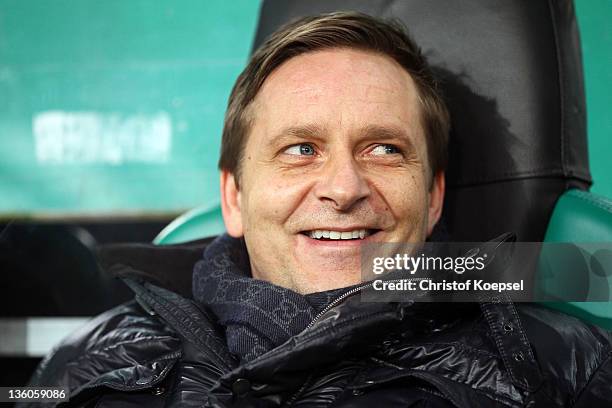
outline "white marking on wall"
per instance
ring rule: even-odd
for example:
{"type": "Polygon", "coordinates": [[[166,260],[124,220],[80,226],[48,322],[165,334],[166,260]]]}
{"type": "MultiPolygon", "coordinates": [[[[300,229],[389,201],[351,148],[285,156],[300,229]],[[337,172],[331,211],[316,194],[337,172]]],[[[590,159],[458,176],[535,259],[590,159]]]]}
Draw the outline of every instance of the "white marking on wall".
{"type": "Polygon", "coordinates": [[[55,317],[43,318],[0,318],[0,356],[21,356],[40,357],[44,356],[52,350],[52,348],[67,336],[87,323],[90,318],[83,318],[69,317],[59,318],[55,317]]]}
{"type": "Polygon", "coordinates": [[[36,114],[32,120],[32,125],[35,142],[36,158],[39,164],[106,164],[119,165],[132,162],[159,163],[167,162],[170,156],[172,139],[172,123],[168,113],[162,112],[150,115],[141,114],[131,115],[116,113],[48,111],[36,114]]]}

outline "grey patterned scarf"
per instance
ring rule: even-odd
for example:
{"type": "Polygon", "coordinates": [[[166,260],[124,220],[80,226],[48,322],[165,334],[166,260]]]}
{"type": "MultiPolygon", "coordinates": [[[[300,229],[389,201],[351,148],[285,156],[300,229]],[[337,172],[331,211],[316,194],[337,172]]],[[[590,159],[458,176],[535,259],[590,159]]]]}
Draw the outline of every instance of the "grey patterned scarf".
{"type": "Polygon", "coordinates": [[[251,276],[248,256],[244,240],[232,238],[226,234],[218,237],[205,250],[203,258],[195,264],[193,276],[193,298],[217,316],[220,325],[224,327],[229,350],[243,362],[249,361],[278,346],[305,329],[319,311],[344,292],[346,288],[311,294],[304,296],[293,291],[262,280],[254,279],[251,276]]]}

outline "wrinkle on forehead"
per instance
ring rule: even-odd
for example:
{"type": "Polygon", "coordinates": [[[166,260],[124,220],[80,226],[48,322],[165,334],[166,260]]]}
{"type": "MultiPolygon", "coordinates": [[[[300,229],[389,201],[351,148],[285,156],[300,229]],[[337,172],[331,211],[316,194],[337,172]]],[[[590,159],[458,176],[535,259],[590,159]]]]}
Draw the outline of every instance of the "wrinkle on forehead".
{"type": "Polygon", "coordinates": [[[361,82],[360,87],[364,94],[364,99],[379,92],[387,94],[396,94],[400,89],[411,90],[415,88],[410,85],[412,80],[409,74],[396,61],[389,57],[375,52],[344,48],[334,48],[301,54],[286,61],[274,70],[265,81],[260,90],[259,94],[267,94],[268,88],[273,87],[274,82],[278,82],[288,85],[287,93],[307,98],[316,98],[324,91],[344,91],[343,85],[347,78],[359,78],[361,82]],[[388,86],[381,85],[380,75],[383,75],[388,86]],[[327,56],[333,56],[333,65],[329,64],[327,56]],[[315,76],[318,82],[313,85],[310,80],[315,76]],[[363,58],[365,54],[368,58],[363,58]]]}
{"type": "Polygon", "coordinates": [[[381,103],[386,105],[400,103],[405,106],[413,105],[411,102],[418,101],[417,92],[411,77],[398,63],[391,58],[377,53],[348,49],[332,49],[303,54],[290,59],[273,71],[263,84],[255,99],[273,107],[289,103],[312,104],[318,102],[327,95],[333,95],[340,103],[344,99],[348,102],[381,103]]]}

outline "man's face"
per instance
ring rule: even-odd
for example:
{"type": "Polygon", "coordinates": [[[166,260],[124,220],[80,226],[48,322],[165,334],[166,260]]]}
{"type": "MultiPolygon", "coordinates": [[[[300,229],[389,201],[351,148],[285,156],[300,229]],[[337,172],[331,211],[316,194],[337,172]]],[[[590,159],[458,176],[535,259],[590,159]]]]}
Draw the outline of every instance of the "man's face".
{"type": "Polygon", "coordinates": [[[252,126],[245,149],[239,190],[235,185],[233,176],[225,171],[221,177],[224,219],[229,233],[234,237],[244,236],[250,258],[253,276],[304,293],[309,293],[352,285],[361,282],[360,245],[365,242],[423,242],[438,219],[442,203],[444,184],[442,174],[436,176],[430,192],[432,174],[428,166],[426,141],[421,122],[417,91],[409,74],[391,58],[370,52],[350,49],[332,49],[303,54],[286,61],[267,78],[254,101],[252,126]]]}

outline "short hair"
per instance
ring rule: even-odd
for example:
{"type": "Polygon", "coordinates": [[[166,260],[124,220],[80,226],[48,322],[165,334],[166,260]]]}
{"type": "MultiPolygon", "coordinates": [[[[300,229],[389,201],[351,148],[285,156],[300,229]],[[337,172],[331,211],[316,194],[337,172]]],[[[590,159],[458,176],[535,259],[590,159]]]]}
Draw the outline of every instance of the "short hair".
{"type": "Polygon", "coordinates": [[[450,124],[449,114],[435,78],[421,50],[410,37],[400,23],[393,21],[385,21],[359,12],[335,12],[316,16],[303,17],[286,24],[271,35],[252,55],[246,67],[238,77],[229,98],[223,129],[219,167],[234,174],[237,185],[240,178],[240,170],[247,138],[253,121],[252,108],[253,102],[264,82],[275,69],[288,60],[299,55],[320,50],[339,48],[350,48],[373,52],[388,56],[401,65],[410,75],[416,86],[420,105],[422,125],[425,132],[429,164],[433,175],[446,168],[448,157],[448,136],[450,124]]]}

